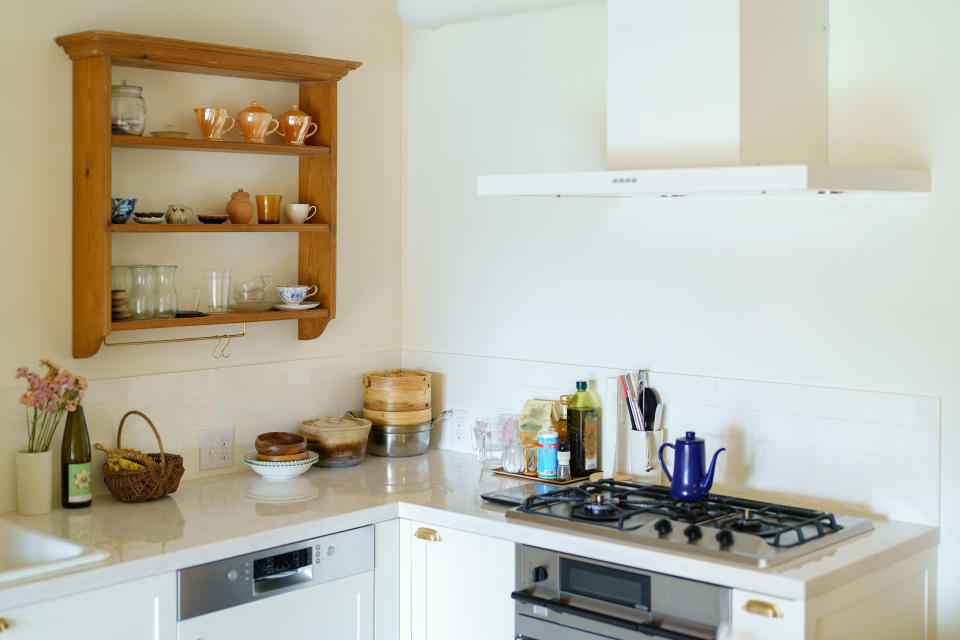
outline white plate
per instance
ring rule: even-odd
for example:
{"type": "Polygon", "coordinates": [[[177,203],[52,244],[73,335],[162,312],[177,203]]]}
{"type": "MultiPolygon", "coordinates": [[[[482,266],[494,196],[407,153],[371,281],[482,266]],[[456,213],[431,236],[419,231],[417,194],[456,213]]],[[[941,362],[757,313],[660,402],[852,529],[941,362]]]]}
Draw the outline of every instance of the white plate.
{"type": "Polygon", "coordinates": [[[295,304],[277,303],[273,305],[273,309],[295,311],[312,309],[319,306],[320,302],[303,302],[305,303],[295,304]]]}
{"type": "Polygon", "coordinates": [[[256,452],[252,452],[246,455],[243,460],[249,467],[264,478],[275,480],[281,480],[293,478],[306,472],[318,460],[319,456],[316,451],[309,451],[307,459],[298,461],[276,462],[260,461],[256,459],[256,452]]]}

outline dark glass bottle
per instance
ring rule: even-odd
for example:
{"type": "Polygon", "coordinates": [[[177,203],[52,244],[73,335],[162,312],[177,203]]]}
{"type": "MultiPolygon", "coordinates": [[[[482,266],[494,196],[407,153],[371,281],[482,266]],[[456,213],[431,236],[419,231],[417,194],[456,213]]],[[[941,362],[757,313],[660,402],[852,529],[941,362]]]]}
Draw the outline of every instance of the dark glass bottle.
{"type": "Polygon", "coordinates": [[[91,449],[83,408],[79,406],[73,411],[68,413],[61,448],[61,487],[62,507],[70,509],[86,507],[91,504],[92,476],[92,460],[91,449]]]}
{"type": "Polygon", "coordinates": [[[567,410],[567,440],[570,446],[570,472],[573,477],[581,477],[588,476],[600,468],[600,431],[599,410],[587,389],[587,383],[583,381],[577,381],[577,392],[570,398],[567,410]]]}

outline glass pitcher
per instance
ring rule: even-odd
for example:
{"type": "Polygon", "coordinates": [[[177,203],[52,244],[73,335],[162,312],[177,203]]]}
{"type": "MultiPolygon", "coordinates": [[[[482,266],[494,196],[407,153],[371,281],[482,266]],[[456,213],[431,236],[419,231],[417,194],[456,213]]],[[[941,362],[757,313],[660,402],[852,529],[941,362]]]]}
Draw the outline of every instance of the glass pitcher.
{"type": "Polygon", "coordinates": [[[177,310],[177,295],[175,285],[175,275],[177,267],[171,265],[157,266],[155,270],[156,276],[155,292],[154,297],[155,303],[154,318],[172,318],[176,316],[177,310]]]}
{"type": "Polygon", "coordinates": [[[131,265],[130,269],[132,282],[128,298],[131,319],[136,320],[152,319],[154,312],[155,304],[154,300],[155,278],[155,267],[148,265],[131,265]]]}

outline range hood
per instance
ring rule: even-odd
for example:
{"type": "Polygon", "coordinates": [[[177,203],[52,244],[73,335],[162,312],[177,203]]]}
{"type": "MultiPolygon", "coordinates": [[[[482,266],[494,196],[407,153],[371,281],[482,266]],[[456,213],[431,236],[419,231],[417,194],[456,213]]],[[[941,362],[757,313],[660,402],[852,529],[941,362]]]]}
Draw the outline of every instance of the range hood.
{"type": "Polygon", "coordinates": [[[607,153],[606,170],[570,173],[478,176],[477,195],[579,196],[584,197],[676,196],[864,192],[929,192],[931,175],[927,169],[856,167],[829,166],[828,3],[796,0],[607,0],[607,153]]]}

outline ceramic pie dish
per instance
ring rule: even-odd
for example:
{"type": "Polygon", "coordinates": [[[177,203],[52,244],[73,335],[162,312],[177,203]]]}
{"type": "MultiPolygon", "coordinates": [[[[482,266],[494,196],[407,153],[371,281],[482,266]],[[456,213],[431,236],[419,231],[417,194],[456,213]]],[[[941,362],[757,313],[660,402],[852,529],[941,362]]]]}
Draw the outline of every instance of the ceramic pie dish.
{"type": "Polygon", "coordinates": [[[283,480],[296,477],[306,472],[319,459],[319,455],[313,451],[309,451],[306,459],[297,461],[281,462],[270,462],[257,460],[257,454],[254,450],[243,457],[243,461],[254,471],[265,479],[274,480],[283,480]]]}

